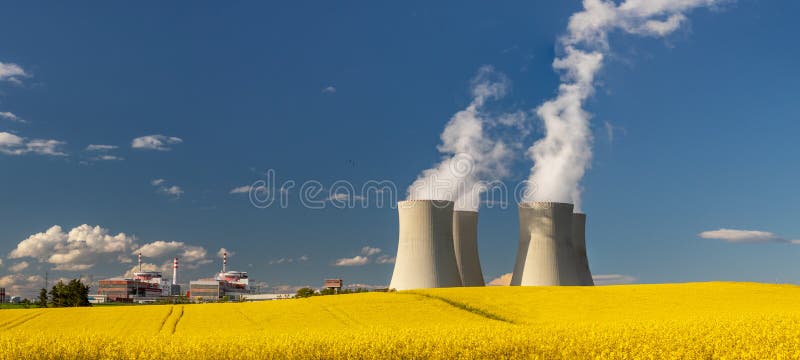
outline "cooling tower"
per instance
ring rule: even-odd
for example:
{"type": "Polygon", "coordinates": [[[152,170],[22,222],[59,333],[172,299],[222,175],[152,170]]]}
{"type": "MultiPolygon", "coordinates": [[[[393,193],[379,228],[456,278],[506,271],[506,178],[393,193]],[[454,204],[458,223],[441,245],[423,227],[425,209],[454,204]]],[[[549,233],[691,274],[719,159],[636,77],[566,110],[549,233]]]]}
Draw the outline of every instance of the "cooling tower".
{"type": "Polygon", "coordinates": [[[477,245],[478,212],[472,211],[455,211],[453,215],[453,230],[454,248],[456,260],[463,286],[485,286],[480,263],[477,245]]]}
{"type": "Polygon", "coordinates": [[[572,231],[573,204],[550,202],[530,202],[519,204],[520,236],[517,258],[510,285],[534,286],[579,285],[575,252],[572,246],[572,231]]]}
{"type": "Polygon", "coordinates": [[[450,201],[428,200],[410,200],[398,202],[399,222],[399,242],[393,275],[390,284],[390,288],[401,290],[425,288],[454,287],[462,285],[454,250],[453,231],[453,211],[454,203],[450,201]]]}
{"type": "Polygon", "coordinates": [[[585,234],[586,214],[580,213],[574,213],[572,219],[572,243],[576,256],[577,273],[578,275],[579,284],[585,286],[593,286],[594,284],[589,266],[587,253],[586,249],[585,234]]]}

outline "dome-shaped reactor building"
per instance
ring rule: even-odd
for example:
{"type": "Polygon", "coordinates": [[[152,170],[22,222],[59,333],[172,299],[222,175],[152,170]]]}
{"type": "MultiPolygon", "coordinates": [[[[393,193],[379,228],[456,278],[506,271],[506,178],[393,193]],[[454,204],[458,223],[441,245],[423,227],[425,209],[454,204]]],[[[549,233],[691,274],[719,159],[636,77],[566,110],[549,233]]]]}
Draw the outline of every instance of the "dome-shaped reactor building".
{"type": "Polygon", "coordinates": [[[519,204],[520,237],[516,262],[512,276],[511,285],[536,286],[581,285],[578,269],[577,253],[573,247],[573,205],[568,203],[548,202],[528,202],[519,204]]]}
{"type": "Polygon", "coordinates": [[[453,226],[454,248],[458,269],[464,286],[470,287],[485,286],[485,282],[482,273],[479,256],[477,243],[478,219],[478,212],[474,211],[469,211],[455,210],[453,216],[453,226]]]}
{"type": "Polygon", "coordinates": [[[393,273],[389,288],[399,290],[463,286],[454,250],[453,226],[454,203],[450,201],[436,200],[408,200],[398,202],[399,226],[399,236],[398,249],[393,273]]]}

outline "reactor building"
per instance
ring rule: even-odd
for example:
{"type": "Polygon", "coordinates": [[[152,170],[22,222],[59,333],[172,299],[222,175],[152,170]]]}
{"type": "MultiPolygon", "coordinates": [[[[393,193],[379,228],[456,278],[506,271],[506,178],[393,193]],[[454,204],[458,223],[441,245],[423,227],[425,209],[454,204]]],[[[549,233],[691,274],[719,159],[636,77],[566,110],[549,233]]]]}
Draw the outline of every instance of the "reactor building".
{"type": "Polygon", "coordinates": [[[216,301],[224,297],[227,297],[232,300],[240,300],[247,295],[252,293],[247,272],[227,270],[227,251],[223,255],[222,271],[217,273],[213,279],[203,279],[190,281],[189,298],[195,301],[203,302],[212,301],[216,301]]]}
{"type": "MultiPolygon", "coordinates": [[[[454,205],[453,201],[435,200],[408,200],[398,202],[399,224],[399,234],[398,249],[393,273],[389,287],[398,290],[447,287],[458,287],[463,285],[454,246],[454,205]]],[[[477,255],[475,259],[477,265],[477,255]]]]}
{"type": "Polygon", "coordinates": [[[462,285],[468,287],[485,286],[485,282],[483,276],[481,268],[477,243],[478,215],[478,211],[466,211],[456,210],[453,214],[453,236],[454,250],[459,273],[462,280],[462,285]]]}
{"type": "Polygon", "coordinates": [[[573,204],[553,202],[527,202],[519,205],[519,221],[520,231],[517,257],[510,285],[525,286],[592,285],[585,245],[585,214],[573,214],[573,204]]]}
{"type": "Polygon", "coordinates": [[[109,301],[120,302],[152,302],[164,298],[172,296],[176,296],[180,294],[180,288],[177,284],[178,257],[173,259],[173,279],[170,281],[163,277],[162,273],[158,271],[142,271],[142,260],[140,253],[138,263],[139,271],[133,273],[131,278],[122,277],[100,280],[98,286],[98,292],[94,297],[103,298],[109,301]]]}

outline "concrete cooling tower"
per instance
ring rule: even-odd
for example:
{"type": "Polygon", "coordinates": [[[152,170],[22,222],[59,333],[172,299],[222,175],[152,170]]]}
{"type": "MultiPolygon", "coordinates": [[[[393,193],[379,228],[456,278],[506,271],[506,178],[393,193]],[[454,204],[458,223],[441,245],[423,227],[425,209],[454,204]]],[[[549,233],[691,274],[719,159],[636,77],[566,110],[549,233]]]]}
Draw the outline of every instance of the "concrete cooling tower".
{"type": "Polygon", "coordinates": [[[477,244],[478,212],[472,211],[455,211],[453,215],[453,226],[454,250],[459,272],[462,280],[463,286],[485,286],[480,263],[477,244]]]}
{"type": "Polygon", "coordinates": [[[574,213],[572,220],[572,243],[576,256],[577,273],[578,275],[579,284],[585,286],[593,286],[594,284],[589,266],[587,253],[586,249],[585,234],[586,214],[580,213],[574,213]]]}
{"type": "Polygon", "coordinates": [[[572,247],[573,205],[565,203],[547,202],[531,202],[519,204],[520,236],[517,258],[510,285],[535,286],[580,285],[577,267],[576,253],[572,247]]]}
{"type": "Polygon", "coordinates": [[[430,200],[409,200],[398,202],[399,222],[399,239],[398,248],[393,275],[390,284],[390,288],[401,290],[446,287],[457,287],[462,285],[454,250],[453,229],[453,213],[454,203],[450,201],[430,200]]]}

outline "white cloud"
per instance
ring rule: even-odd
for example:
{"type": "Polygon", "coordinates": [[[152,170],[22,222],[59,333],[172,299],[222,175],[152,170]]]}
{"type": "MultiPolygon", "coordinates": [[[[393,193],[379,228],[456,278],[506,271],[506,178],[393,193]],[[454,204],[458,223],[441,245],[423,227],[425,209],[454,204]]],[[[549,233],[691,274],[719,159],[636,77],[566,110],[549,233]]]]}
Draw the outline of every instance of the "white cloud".
{"type": "Polygon", "coordinates": [[[145,244],[131,252],[131,254],[137,254],[141,252],[143,257],[167,259],[174,257],[178,257],[182,264],[187,268],[193,268],[199,265],[211,262],[207,257],[207,250],[201,246],[190,245],[183,242],[173,241],[163,241],[159,240],[145,244]]]}
{"type": "Polygon", "coordinates": [[[601,286],[602,285],[607,285],[630,284],[636,282],[639,278],[632,276],[628,275],[616,274],[601,274],[599,275],[593,275],[592,277],[595,285],[601,286]]]}
{"type": "Polygon", "coordinates": [[[298,258],[298,261],[308,261],[310,259],[309,256],[305,255],[303,255],[298,258]]]}
{"type": "Polygon", "coordinates": [[[95,144],[91,144],[87,146],[85,150],[88,151],[105,151],[114,150],[118,148],[118,146],[112,145],[95,144]]]}
{"type": "Polygon", "coordinates": [[[363,246],[361,250],[361,254],[365,256],[371,256],[380,253],[382,250],[379,248],[367,246],[363,246]]]}
{"type": "Polygon", "coordinates": [[[336,266],[361,266],[366,265],[370,260],[366,257],[361,255],[350,258],[341,258],[336,260],[334,264],[336,266]]]}
{"type": "Polygon", "coordinates": [[[32,298],[38,295],[38,291],[43,285],[43,277],[36,275],[12,274],[0,277],[0,287],[6,288],[7,295],[20,296],[27,298],[32,298]]]}
{"type": "Polygon", "coordinates": [[[28,268],[30,264],[26,261],[23,261],[8,267],[8,271],[13,273],[17,273],[22,271],[28,268]]]}
{"type": "Polygon", "coordinates": [[[25,123],[27,123],[27,121],[10,112],[0,112],[0,118],[14,122],[25,123]]]}
{"type": "Polygon", "coordinates": [[[16,64],[12,63],[6,63],[0,62],[0,81],[8,81],[17,84],[21,84],[20,78],[28,77],[29,75],[23,68],[16,64]]]}
{"type": "Polygon", "coordinates": [[[96,157],[92,158],[93,160],[98,161],[121,161],[125,159],[123,158],[118,156],[112,155],[101,155],[96,157]]]}
{"type": "Polygon", "coordinates": [[[487,284],[489,286],[509,286],[512,277],[512,273],[505,273],[494,279],[490,280],[487,284]]]}
{"type": "Polygon", "coordinates": [[[179,198],[184,192],[181,187],[176,185],[171,185],[173,186],[163,188],[162,187],[161,192],[165,193],[165,194],[179,198]]]}
{"type": "Polygon", "coordinates": [[[42,155],[57,156],[65,156],[68,155],[59,149],[66,143],[64,142],[55,140],[37,139],[28,139],[6,132],[0,132],[0,153],[11,155],[21,155],[30,153],[42,155]]]}
{"type": "Polygon", "coordinates": [[[252,187],[253,186],[247,185],[244,186],[236,187],[230,190],[229,193],[230,194],[237,194],[248,193],[251,191],[252,187]]]}
{"type": "Polygon", "coordinates": [[[337,89],[334,86],[330,85],[332,86],[328,86],[322,89],[322,93],[326,93],[331,94],[336,93],[337,89]]]}
{"type": "Polygon", "coordinates": [[[269,261],[268,264],[272,265],[275,264],[294,263],[294,259],[289,257],[281,257],[283,258],[274,259],[269,261]]]}
{"type": "Polygon", "coordinates": [[[770,232],[751,230],[744,230],[728,229],[722,228],[722,229],[700,232],[698,236],[705,239],[713,239],[720,240],[732,243],[752,243],[775,242],[779,242],[796,244],[800,243],[800,240],[789,240],[770,232]]]}
{"type": "Polygon", "coordinates": [[[87,270],[99,262],[113,262],[114,257],[107,256],[110,254],[127,253],[136,239],[123,233],[112,235],[106,228],[84,224],[72,229],[68,232],[64,232],[60,226],[56,225],[44,232],[35,234],[18,243],[16,247],[9,255],[9,259],[33,258],[38,261],[55,265],[55,270],[87,270]]]}
{"type": "Polygon", "coordinates": [[[230,257],[235,255],[236,253],[227,249],[223,247],[224,248],[220,248],[217,252],[217,257],[219,258],[223,258],[225,253],[230,257]]]}
{"type": "Polygon", "coordinates": [[[141,269],[138,264],[133,266],[121,275],[126,278],[130,278],[133,277],[133,274],[140,271],[145,272],[156,271],[160,271],[164,272],[165,270],[163,266],[159,266],[155,264],[142,262],[141,269]]]}
{"type": "Polygon", "coordinates": [[[396,258],[385,255],[379,255],[375,261],[376,264],[394,264],[396,260],[396,258]]]}
{"type": "Polygon", "coordinates": [[[180,186],[167,184],[166,180],[159,178],[160,179],[155,179],[151,181],[151,185],[157,188],[157,192],[176,198],[180,198],[184,193],[183,189],[180,186]]]}
{"type": "Polygon", "coordinates": [[[171,137],[163,135],[158,134],[156,135],[152,135],[144,136],[133,139],[131,144],[132,148],[150,150],[167,151],[171,150],[170,145],[175,145],[180,144],[184,141],[180,138],[176,137],[171,137]]]}
{"type": "Polygon", "coordinates": [[[352,200],[355,201],[362,201],[366,199],[362,196],[358,195],[352,195],[344,193],[337,193],[330,195],[328,199],[330,201],[335,201],[339,202],[352,200]]]}

